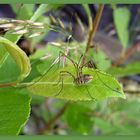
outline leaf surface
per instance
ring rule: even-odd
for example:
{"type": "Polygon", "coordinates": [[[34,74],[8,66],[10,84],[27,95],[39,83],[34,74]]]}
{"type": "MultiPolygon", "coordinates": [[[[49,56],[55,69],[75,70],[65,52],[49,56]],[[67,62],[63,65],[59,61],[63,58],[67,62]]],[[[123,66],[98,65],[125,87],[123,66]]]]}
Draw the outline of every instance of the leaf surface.
{"type": "Polygon", "coordinates": [[[29,95],[25,94],[19,94],[19,91],[15,91],[17,90],[13,88],[0,88],[0,135],[17,135],[19,132],[21,128],[26,122],[29,116],[30,108],[30,99],[29,95]]]}
{"type": "Polygon", "coordinates": [[[34,81],[36,81],[37,82],[33,82],[28,88],[31,93],[42,96],[48,97],[50,96],[62,99],[71,100],[75,101],[80,100],[86,101],[87,100],[99,100],[104,99],[108,97],[118,97],[125,98],[122,87],[116,79],[110,75],[96,69],[96,70],[84,68],[83,71],[84,74],[89,74],[93,76],[93,77],[92,81],[86,84],[82,85],[79,86],[73,83],[73,79],[74,80],[71,76],[67,75],[63,76],[63,85],[62,82],[60,79],[60,71],[68,71],[74,75],[75,75],[75,71],[74,71],[73,67],[68,67],[63,69],[62,69],[59,71],[52,71],[46,74],[44,77],[34,81]]]}

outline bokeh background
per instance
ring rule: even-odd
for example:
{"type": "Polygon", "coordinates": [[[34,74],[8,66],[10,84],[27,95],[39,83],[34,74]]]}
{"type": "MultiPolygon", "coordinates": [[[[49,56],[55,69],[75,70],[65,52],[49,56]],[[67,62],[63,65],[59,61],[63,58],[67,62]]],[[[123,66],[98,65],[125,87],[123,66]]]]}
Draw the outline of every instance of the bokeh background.
{"type": "MultiPolygon", "coordinates": [[[[119,80],[123,86],[126,97],[126,99],[114,98],[110,98],[102,101],[94,102],[70,102],[53,98],[48,98],[37,96],[32,95],[31,112],[30,118],[26,124],[22,129],[20,133],[22,135],[36,135],[40,134],[49,135],[115,135],[138,135],[140,131],[140,87],[139,83],[140,81],[140,77],[138,73],[131,72],[131,74],[126,76],[122,76],[119,80]]],[[[18,41],[18,45],[24,50],[29,57],[34,58],[39,50],[43,48],[45,49],[50,42],[56,42],[63,43],[67,44],[69,35],[73,36],[75,40],[68,40],[72,43],[76,40],[78,44],[84,41],[87,35],[88,23],[88,17],[85,10],[82,5],[78,4],[70,4],[68,5],[49,5],[48,8],[43,16],[44,17],[43,21],[47,21],[48,25],[54,25],[54,28],[61,25],[55,25],[50,17],[51,16],[58,20],[58,19],[65,25],[65,29],[63,29],[67,34],[60,32],[61,28],[56,28],[57,31],[55,31],[50,28],[46,28],[45,33],[41,38],[37,39],[28,39],[28,35],[24,37],[18,41]]],[[[95,43],[99,44],[98,46],[105,54],[112,64],[119,58],[121,53],[123,49],[121,41],[119,40],[114,22],[113,11],[113,5],[105,5],[102,17],[99,26],[98,30],[94,39],[95,43]]],[[[123,67],[131,63],[139,62],[140,58],[140,38],[139,34],[140,30],[140,5],[125,5],[117,5],[117,7],[125,7],[129,10],[130,14],[130,20],[128,29],[129,33],[129,43],[127,47],[129,49],[135,47],[134,51],[126,60],[123,64],[119,65],[123,67]]],[[[30,4],[27,5],[27,13],[20,13],[20,9],[22,8],[23,4],[12,5],[4,4],[0,4],[0,18],[18,18],[18,16],[23,17],[25,20],[26,15],[32,15],[34,10],[38,7],[38,5],[30,4]]],[[[91,18],[94,20],[96,14],[98,9],[99,5],[95,4],[89,4],[89,9],[91,12],[91,18]]],[[[123,20],[118,22],[123,24],[123,20]]],[[[101,61],[102,59],[97,60],[101,61]]]]}

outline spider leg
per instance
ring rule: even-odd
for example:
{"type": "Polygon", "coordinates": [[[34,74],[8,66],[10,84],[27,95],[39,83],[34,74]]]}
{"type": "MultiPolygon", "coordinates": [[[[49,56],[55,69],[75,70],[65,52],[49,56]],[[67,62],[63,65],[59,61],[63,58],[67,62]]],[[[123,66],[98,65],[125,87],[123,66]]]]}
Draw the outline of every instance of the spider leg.
{"type": "Polygon", "coordinates": [[[73,65],[75,68],[77,74],[78,76],[78,64],[74,61],[61,51],[60,50],[60,54],[63,54],[60,56],[63,56],[67,58],[73,65]]]}
{"type": "Polygon", "coordinates": [[[69,72],[67,71],[61,71],[60,73],[60,77],[58,83],[56,84],[57,86],[60,82],[61,80],[61,87],[58,93],[54,95],[57,96],[62,92],[63,88],[63,83],[64,85],[63,80],[63,76],[66,74],[74,78],[75,80],[75,76],[69,72]]]}
{"type": "Polygon", "coordinates": [[[92,96],[88,89],[87,85],[85,85],[85,87],[90,98],[94,100],[94,101],[98,101],[93,97],[92,96]]]}
{"type": "Polygon", "coordinates": [[[53,96],[57,96],[62,92],[63,88],[63,79],[61,74],[60,78],[59,83],[56,84],[59,84],[61,79],[61,87],[58,93],[53,96]]]}
{"type": "Polygon", "coordinates": [[[121,92],[116,89],[113,88],[106,84],[100,77],[96,71],[95,69],[95,72],[99,80],[107,87],[111,90],[116,92],[122,94],[121,92]]]}
{"type": "MultiPolygon", "coordinates": [[[[101,83],[107,87],[111,90],[117,92],[121,94],[121,92],[116,89],[114,89],[104,82],[100,77],[97,71],[96,70],[97,68],[94,62],[91,60],[90,63],[91,68],[90,66],[90,68],[94,70],[96,75],[101,82],[101,83]]],[[[88,62],[84,64],[81,68],[82,68],[87,65],[89,64],[89,60],[88,62]]]]}
{"type": "Polygon", "coordinates": [[[78,68],[79,68],[82,61],[82,58],[85,56],[82,54],[79,59],[78,64],[77,62],[78,68]]]}

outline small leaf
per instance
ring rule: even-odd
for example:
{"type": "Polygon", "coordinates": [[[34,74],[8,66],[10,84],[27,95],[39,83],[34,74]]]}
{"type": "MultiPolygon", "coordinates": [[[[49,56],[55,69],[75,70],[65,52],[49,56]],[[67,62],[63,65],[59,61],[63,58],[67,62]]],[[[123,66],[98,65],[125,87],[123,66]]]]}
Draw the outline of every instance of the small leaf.
{"type": "Polygon", "coordinates": [[[109,69],[108,70],[109,73],[117,77],[130,76],[131,75],[140,74],[140,62],[134,62],[136,63],[132,63],[127,65],[123,67],[112,67],[109,69]]]}
{"type": "Polygon", "coordinates": [[[88,4],[82,4],[83,7],[86,13],[88,20],[89,29],[92,29],[92,16],[90,8],[88,4]]]}
{"type": "MultiPolygon", "coordinates": [[[[43,11],[41,11],[42,7],[44,10],[46,4],[42,5],[41,3],[41,5],[38,10],[38,7],[37,10],[33,13],[34,4],[29,5],[25,4],[21,7],[19,8],[21,8],[19,14],[18,12],[19,16],[18,14],[18,19],[26,20],[29,19],[32,21],[36,21],[37,20],[40,15],[41,17],[41,15],[43,11]]],[[[15,43],[19,42],[17,41],[23,36],[21,35],[11,34],[10,32],[6,32],[5,36],[4,37],[11,41],[15,43]]],[[[0,55],[0,64],[3,64],[7,58],[8,54],[3,48],[0,48],[0,52],[4,52],[1,54],[0,55]]],[[[13,7],[15,11],[15,6],[13,6],[13,7]]],[[[18,10],[19,12],[19,9],[18,10]]]]}
{"type": "Polygon", "coordinates": [[[40,5],[34,13],[34,14],[31,18],[30,20],[32,21],[36,21],[39,17],[47,11],[47,6],[49,5],[45,4],[40,4],[40,5]]]}
{"type": "Polygon", "coordinates": [[[118,35],[124,49],[127,47],[129,40],[129,36],[128,27],[130,19],[130,12],[127,8],[123,7],[124,8],[116,8],[113,13],[115,25],[117,30],[118,35]]]}
{"type": "MultiPolygon", "coordinates": [[[[121,86],[115,78],[110,75],[109,75],[98,70],[96,70],[84,68],[83,71],[83,73],[92,75],[93,76],[93,80],[89,83],[85,85],[78,86],[73,83],[74,79],[70,76],[64,76],[63,79],[63,85],[61,81],[58,84],[58,82],[60,78],[60,71],[55,72],[53,71],[52,71],[48,73],[42,78],[37,82],[32,85],[31,84],[28,88],[31,93],[38,95],[48,97],[50,96],[62,99],[72,100],[74,101],[81,100],[85,101],[88,100],[92,100],[96,99],[99,100],[104,99],[108,97],[118,97],[125,98],[125,96],[124,94],[121,86]]],[[[74,67],[68,67],[60,70],[67,71],[74,74],[75,72],[73,68],[74,67]]]]}
{"type": "MultiPolygon", "coordinates": [[[[0,38],[0,43],[2,46],[0,47],[4,47],[10,55],[15,61],[17,66],[18,66],[20,70],[20,74],[17,78],[17,81],[21,81],[22,80],[29,74],[31,69],[30,64],[30,62],[28,58],[24,52],[15,44],[5,38],[1,37],[0,38]]],[[[10,73],[10,70],[9,71],[10,73]]]]}
{"type": "Polygon", "coordinates": [[[97,48],[96,53],[94,53],[93,58],[94,58],[93,61],[95,61],[96,64],[98,69],[105,71],[106,70],[111,66],[111,63],[110,58],[109,60],[105,54],[101,49],[97,48]]]}
{"type": "Polygon", "coordinates": [[[0,88],[0,122],[0,135],[17,135],[20,131],[20,130],[26,122],[29,116],[30,108],[30,99],[29,95],[21,94],[17,93],[20,92],[15,90],[17,89],[11,88],[0,88]]]}
{"type": "Polygon", "coordinates": [[[1,67],[7,58],[8,56],[6,49],[2,47],[0,47],[0,69],[1,67]]]}
{"type": "Polygon", "coordinates": [[[72,104],[67,108],[66,115],[67,122],[72,129],[80,133],[85,134],[89,134],[92,130],[93,125],[94,121],[92,117],[90,117],[90,115],[88,114],[90,114],[92,110],[89,108],[82,105],[74,104],[72,104]]]}
{"type": "Polygon", "coordinates": [[[33,15],[33,11],[35,6],[35,4],[22,4],[18,6],[14,4],[11,4],[12,11],[13,10],[16,14],[18,19],[21,19],[26,20],[27,19],[28,21],[29,17],[31,17],[33,15]]]}

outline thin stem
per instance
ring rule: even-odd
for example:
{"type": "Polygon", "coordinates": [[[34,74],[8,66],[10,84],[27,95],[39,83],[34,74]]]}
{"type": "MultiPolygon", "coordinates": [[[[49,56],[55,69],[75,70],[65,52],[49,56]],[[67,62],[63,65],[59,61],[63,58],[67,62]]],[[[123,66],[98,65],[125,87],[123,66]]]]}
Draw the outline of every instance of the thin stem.
{"type": "Polygon", "coordinates": [[[16,83],[7,83],[5,84],[0,84],[0,87],[5,87],[14,86],[18,84],[16,83]]]}
{"type": "Polygon", "coordinates": [[[45,126],[46,127],[42,130],[41,130],[39,134],[43,134],[45,131],[50,130],[51,130],[52,125],[54,124],[56,120],[57,120],[63,115],[66,110],[67,106],[68,108],[69,102],[68,102],[66,103],[65,104],[57,114],[52,118],[51,118],[45,126]]]}
{"type": "Polygon", "coordinates": [[[123,57],[121,57],[115,62],[114,62],[113,66],[117,66],[122,64],[129,58],[137,51],[138,51],[138,50],[140,47],[140,41],[137,41],[139,42],[135,42],[137,43],[132,46],[134,47],[131,47],[125,52],[123,57]]]}
{"type": "Polygon", "coordinates": [[[85,58],[88,52],[91,47],[92,45],[93,47],[92,43],[95,36],[95,34],[99,25],[100,20],[103,12],[104,6],[105,5],[101,4],[100,3],[99,8],[97,12],[96,16],[92,24],[92,28],[90,29],[89,27],[89,33],[87,42],[87,46],[85,51],[83,59],[83,63],[84,63],[86,58],[85,58]]]}

